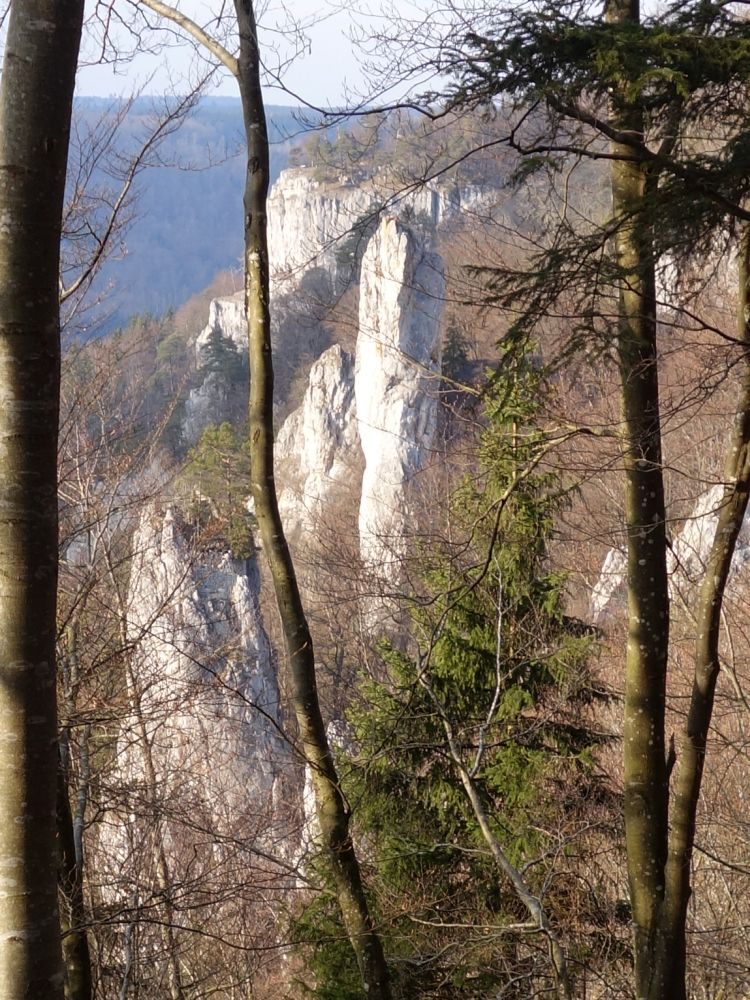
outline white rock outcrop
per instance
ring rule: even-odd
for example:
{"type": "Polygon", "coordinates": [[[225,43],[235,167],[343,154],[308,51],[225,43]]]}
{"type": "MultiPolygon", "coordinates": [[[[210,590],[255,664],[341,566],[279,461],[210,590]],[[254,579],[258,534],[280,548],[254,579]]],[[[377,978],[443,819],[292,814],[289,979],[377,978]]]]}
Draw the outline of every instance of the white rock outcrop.
{"type": "Polygon", "coordinates": [[[271,190],[268,203],[268,241],[271,276],[275,288],[287,288],[300,280],[304,272],[320,266],[334,276],[337,269],[336,252],[341,240],[357,222],[373,210],[377,203],[374,191],[368,187],[345,183],[335,184],[316,180],[311,173],[303,168],[291,168],[283,171],[271,190]]]}
{"type": "Polygon", "coordinates": [[[196,339],[196,354],[200,365],[203,352],[213,334],[217,334],[223,338],[231,340],[242,356],[247,355],[248,346],[247,337],[247,327],[244,303],[244,292],[239,292],[231,296],[217,298],[211,301],[209,307],[209,317],[206,325],[196,339]]]}
{"type": "Polygon", "coordinates": [[[105,841],[114,865],[138,884],[139,852],[157,822],[167,855],[179,866],[201,846],[241,836],[245,843],[267,844],[275,821],[278,777],[289,760],[275,726],[281,722],[280,701],[273,654],[263,624],[259,602],[260,580],[255,560],[234,560],[226,551],[192,553],[188,528],[173,508],[162,515],[149,508],[135,531],[125,630],[128,647],[126,672],[129,709],[121,723],[115,762],[109,777],[120,803],[105,841]]]}
{"type": "Polygon", "coordinates": [[[247,388],[246,374],[239,381],[228,378],[226,372],[211,369],[209,346],[214,338],[219,338],[217,346],[222,345],[227,355],[231,355],[232,349],[236,349],[238,359],[246,359],[248,354],[248,338],[243,293],[238,293],[233,296],[214,299],[210,302],[208,322],[196,339],[196,359],[199,374],[203,376],[203,380],[190,390],[185,402],[181,426],[182,441],[187,447],[196,444],[206,427],[237,418],[238,414],[246,412],[247,388]]]}
{"type": "Polygon", "coordinates": [[[355,362],[338,346],[328,349],[313,366],[303,404],[283,424],[276,441],[276,465],[281,488],[280,507],[286,528],[293,537],[327,521],[326,515],[339,490],[352,489],[357,507],[360,556],[373,577],[387,583],[397,580],[419,478],[432,460],[437,437],[443,303],[445,287],[442,259],[423,245],[409,228],[391,217],[381,221],[364,254],[361,273],[359,325],[355,362]]]}
{"type": "Polygon", "coordinates": [[[232,389],[220,375],[211,371],[197,387],[192,389],[185,400],[184,413],[181,424],[181,437],[186,446],[192,446],[196,444],[204,431],[208,426],[221,423],[226,420],[230,409],[230,400],[233,394],[232,389]]]}
{"type": "Polygon", "coordinates": [[[277,435],[275,455],[283,484],[279,497],[279,506],[286,531],[292,537],[312,529],[325,512],[338,488],[350,484],[357,474],[361,474],[361,456],[354,398],[354,359],[338,345],[333,345],[313,364],[302,405],[287,418],[277,435]]]}
{"type": "Polygon", "coordinates": [[[360,552],[365,565],[376,574],[392,580],[398,571],[395,565],[403,554],[413,492],[420,472],[430,463],[436,441],[438,418],[438,394],[441,364],[441,339],[445,284],[442,258],[419,244],[413,233],[396,219],[385,218],[372,238],[363,257],[360,284],[359,331],[356,350],[355,387],[358,429],[365,463],[359,513],[360,552]]]}
{"type": "MultiPolygon", "coordinates": [[[[356,183],[342,179],[337,182],[317,180],[308,168],[290,168],[283,171],[271,190],[268,205],[268,239],[271,274],[275,287],[280,290],[298,282],[306,271],[316,267],[324,269],[335,280],[340,268],[336,257],[343,240],[356,224],[385,208],[392,216],[405,211],[437,226],[462,208],[462,195],[457,187],[426,184],[416,189],[399,193],[372,180],[356,183]]],[[[471,200],[476,196],[472,190],[468,195],[471,200]]]]}
{"type": "Polygon", "coordinates": [[[612,548],[607,552],[598,577],[591,594],[590,603],[590,617],[596,625],[608,610],[614,597],[622,593],[626,577],[627,567],[627,554],[619,548],[612,548]]]}
{"type": "MultiPolygon", "coordinates": [[[[680,532],[675,537],[667,556],[667,568],[671,594],[678,592],[687,600],[690,588],[700,583],[715,536],[724,490],[722,485],[717,484],[700,495],[696,501],[680,532]]],[[[599,622],[605,614],[611,611],[612,604],[623,597],[626,583],[627,557],[623,549],[613,548],[606,554],[604,562],[590,599],[590,612],[593,623],[599,622]]],[[[736,546],[731,566],[732,573],[737,573],[750,559],[750,517],[746,516],[736,546]]]]}

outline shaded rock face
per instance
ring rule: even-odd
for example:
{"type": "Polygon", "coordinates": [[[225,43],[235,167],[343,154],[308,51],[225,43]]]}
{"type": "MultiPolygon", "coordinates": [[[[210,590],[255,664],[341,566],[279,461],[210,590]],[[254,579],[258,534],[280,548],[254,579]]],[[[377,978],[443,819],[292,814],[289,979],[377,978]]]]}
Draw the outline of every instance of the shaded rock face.
{"type": "Polygon", "coordinates": [[[260,580],[255,560],[234,560],[227,552],[192,553],[188,529],[173,508],[161,516],[152,509],[145,513],[133,539],[133,556],[127,603],[126,638],[130,648],[127,670],[129,710],[121,725],[112,780],[120,790],[120,822],[114,822],[107,844],[116,866],[138,884],[139,852],[154,834],[155,822],[171,863],[179,867],[193,852],[196,873],[200,871],[198,845],[216,861],[215,852],[224,840],[242,841],[249,851],[267,842],[274,827],[279,777],[288,756],[275,728],[282,721],[274,658],[262,619],[259,601],[260,580]]]}
{"type": "Polygon", "coordinates": [[[246,393],[241,393],[223,377],[219,373],[209,372],[198,387],[191,390],[185,401],[185,408],[181,428],[181,435],[184,445],[190,447],[196,444],[207,427],[224,422],[244,407],[246,393]]]}
{"type": "Polygon", "coordinates": [[[234,296],[214,299],[210,302],[208,322],[196,339],[196,358],[201,382],[187,395],[181,427],[181,436],[184,446],[193,446],[207,427],[228,420],[242,420],[247,404],[247,374],[246,361],[248,352],[246,323],[243,293],[234,296]],[[243,370],[239,379],[228,369],[216,369],[217,351],[221,351],[226,358],[236,357],[243,370]]]}
{"type": "Polygon", "coordinates": [[[416,487],[418,474],[429,464],[437,435],[442,321],[445,287],[442,259],[419,244],[411,231],[394,219],[385,219],[369,244],[362,262],[359,321],[355,374],[355,391],[359,434],[365,462],[359,513],[360,552],[365,566],[391,577],[389,566],[403,554],[406,528],[410,517],[409,495],[416,487]]]}
{"type": "Polygon", "coordinates": [[[128,599],[127,637],[134,650],[131,660],[133,684],[141,688],[138,696],[143,712],[151,718],[160,717],[158,746],[166,753],[165,763],[176,762],[182,753],[196,753],[191,734],[197,729],[204,731],[205,740],[199,748],[202,760],[193,774],[210,798],[211,784],[218,784],[224,793],[231,787],[243,803],[253,788],[264,794],[272,788],[274,777],[273,762],[278,747],[274,722],[280,723],[280,701],[274,661],[259,607],[260,576],[254,560],[234,560],[228,552],[191,554],[187,529],[172,508],[162,517],[147,511],[133,539],[133,558],[128,599]]]}

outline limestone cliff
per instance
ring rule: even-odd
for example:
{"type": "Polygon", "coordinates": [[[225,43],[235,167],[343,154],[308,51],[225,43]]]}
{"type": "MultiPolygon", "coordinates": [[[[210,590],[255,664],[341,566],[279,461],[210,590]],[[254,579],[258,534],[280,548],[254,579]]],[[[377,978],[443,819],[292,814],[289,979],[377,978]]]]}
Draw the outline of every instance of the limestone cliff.
{"type": "Polygon", "coordinates": [[[337,491],[361,474],[361,454],[354,402],[354,361],[339,345],[333,345],[313,364],[302,404],[283,424],[276,441],[276,461],[281,473],[283,485],[279,498],[279,505],[286,530],[292,535],[312,529],[324,513],[337,491]]]}
{"type": "MultiPolygon", "coordinates": [[[[457,187],[433,183],[402,191],[386,186],[375,177],[357,184],[344,179],[335,182],[318,180],[308,168],[291,168],[283,171],[271,190],[268,206],[269,231],[268,238],[272,279],[278,291],[300,281],[305,274],[319,268],[332,279],[357,276],[347,274],[342,258],[347,238],[360,239],[362,251],[381,211],[396,215],[406,213],[435,227],[461,209],[462,194],[457,187]]],[[[472,190],[466,196],[472,203],[479,195],[472,190]]]]}
{"type": "MultiPolygon", "coordinates": [[[[714,485],[698,497],[681,530],[675,535],[669,552],[667,565],[671,591],[677,589],[684,600],[689,600],[691,590],[695,592],[695,584],[703,574],[716,531],[723,494],[723,485],[714,485]]],[[[590,615],[595,623],[600,621],[604,615],[611,612],[614,604],[622,603],[625,589],[627,568],[627,557],[622,549],[612,548],[606,555],[599,577],[594,586],[590,602],[590,615]]],[[[750,560],[750,518],[746,518],[739,536],[732,563],[732,573],[736,575],[750,560]]]]}
{"type": "Polygon", "coordinates": [[[419,473],[429,464],[436,441],[441,353],[442,317],[446,283],[441,258],[418,243],[413,233],[395,219],[385,218],[369,243],[362,262],[360,289],[359,332],[356,351],[355,388],[359,434],[365,462],[359,513],[360,554],[366,567],[392,577],[392,565],[403,554],[410,513],[410,498],[418,488],[419,473]]]}
{"type": "Polygon", "coordinates": [[[260,611],[258,567],[253,560],[234,560],[227,551],[193,552],[189,529],[176,510],[169,508],[164,515],[148,508],[134,535],[125,635],[128,646],[126,669],[129,708],[121,722],[115,762],[109,779],[119,790],[120,812],[128,816],[127,824],[114,824],[108,846],[117,865],[130,869],[129,880],[139,883],[139,844],[147,842],[157,823],[170,861],[179,866],[197,845],[241,835],[248,849],[265,842],[273,829],[278,778],[288,757],[276,727],[281,722],[280,699],[273,656],[260,611]]]}
{"type": "Polygon", "coordinates": [[[396,560],[404,553],[406,531],[420,474],[431,462],[437,431],[444,277],[441,258],[425,248],[411,230],[395,219],[383,219],[363,256],[360,290],[359,330],[354,361],[337,345],[325,352],[312,368],[303,403],[287,420],[277,436],[276,455],[278,478],[282,487],[280,503],[287,531],[294,535],[315,525],[345,487],[353,487],[358,510],[360,552],[365,566],[379,577],[394,578],[396,560]]]}
{"type": "Polygon", "coordinates": [[[209,306],[209,317],[206,325],[199,335],[196,341],[196,352],[198,356],[199,363],[212,335],[218,335],[232,342],[240,352],[247,354],[247,329],[244,306],[244,292],[239,292],[234,295],[219,298],[212,300],[209,306]]]}

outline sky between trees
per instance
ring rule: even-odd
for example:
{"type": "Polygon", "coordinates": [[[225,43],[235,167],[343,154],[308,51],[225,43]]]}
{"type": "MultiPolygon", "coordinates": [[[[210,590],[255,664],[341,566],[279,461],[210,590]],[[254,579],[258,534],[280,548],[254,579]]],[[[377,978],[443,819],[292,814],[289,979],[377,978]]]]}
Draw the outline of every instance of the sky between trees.
{"type": "MultiPolygon", "coordinates": [[[[364,82],[356,48],[349,37],[356,23],[352,5],[331,0],[295,0],[292,5],[273,0],[265,4],[261,22],[262,45],[267,53],[276,47],[284,58],[295,50],[292,42],[283,38],[278,29],[288,25],[291,17],[303,26],[306,41],[302,51],[284,73],[285,90],[268,84],[265,89],[266,100],[273,104],[299,104],[298,96],[313,104],[324,106],[344,104],[350,92],[362,90],[364,82]]],[[[139,52],[133,59],[116,63],[98,64],[100,53],[94,39],[89,37],[83,41],[82,62],[77,81],[77,93],[81,96],[128,96],[134,89],[145,88],[145,92],[159,94],[188,89],[196,68],[196,54],[192,47],[183,43],[170,48],[168,53],[150,54],[139,52]]],[[[225,71],[217,74],[210,92],[216,95],[236,97],[236,82],[225,71]]],[[[207,21],[208,5],[205,0],[184,0],[179,8],[200,23],[207,21]]],[[[378,18],[372,15],[356,15],[358,25],[373,24],[378,18]]],[[[399,0],[400,9],[414,6],[407,0],[399,0]]],[[[89,0],[86,5],[89,14],[95,3],[89,0]]]]}

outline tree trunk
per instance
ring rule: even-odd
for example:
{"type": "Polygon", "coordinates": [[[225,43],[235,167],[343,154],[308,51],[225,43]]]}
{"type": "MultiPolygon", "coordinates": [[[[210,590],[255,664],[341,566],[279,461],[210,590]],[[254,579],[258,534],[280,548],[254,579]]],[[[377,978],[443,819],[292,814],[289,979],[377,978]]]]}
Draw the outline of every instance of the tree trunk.
{"type": "Polygon", "coordinates": [[[253,498],[263,547],[272,575],[287,651],[290,686],[304,755],[312,771],[316,805],[324,853],[332,873],[344,925],[356,957],[366,995],[374,1000],[390,1000],[389,977],[380,939],[374,930],[349,829],[349,816],[328,743],[317,696],[313,646],[278,508],[273,468],[273,371],[271,354],[266,206],[269,180],[267,131],[262,97],[256,25],[252,0],[235,0],[240,39],[238,75],[247,140],[248,158],[245,197],[245,296],[248,324],[251,379],[250,400],[251,472],[253,498]]]}
{"type": "MultiPolygon", "coordinates": [[[[660,922],[664,893],[667,840],[668,783],[664,736],[669,619],[669,604],[666,556],[667,546],[662,461],[658,373],[655,274],[653,250],[649,229],[643,218],[643,201],[649,182],[647,167],[632,158],[632,149],[613,143],[614,159],[611,172],[614,217],[619,223],[615,240],[619,285],[619,309],[617,348],[621,382],[621,440],[625,477],[625,510],[628,558],[628,635],[625,683],[624,739],[624,800],[626,847],[634,933],[636,995],[640,1000],[661,997],[658,970],[662,948],[660,922]]],[[[643,114],[618,94],[614,94],[612,115],[618,128],[641,136],[644,128],[643,114]]],[[[604,17],[615,25],[639,20],[638,0],[609,0],[604,17]]]]}
{"type": "Polygon", "coordinates": [[[58,854],[56,845],[57,747],[55,687],[55,628],[57,571],[57,527],[56,464],[60,358],[58,289],[60,233],[74,80],[83,14],[83,0],[15,0],[11,4],[0,91],[0,813],[0,1000],[61,998],[63,990],[57,897],[58,854]]]}
{"type": "Polygon", "coordinates": [[[728,451],[724,476],[725,484],[714,540],[707,560],[696,613],[696,644],[693,685],[690,706],[678,753],[678,765],[672,798],[663,931],[666,957],[664,981],[675,984],[666,995],[672,1000],[686,1000],[686,925],[688,905],[691,893],[690,867],[695,835],[697,806],[701,787],[709,728],[713,710],[715,688],[720,668],[719,649],[722,604],[735,547],[746,513],[750,488],[750,233],[743,232],[739,256],[738,341],[743,345],[742,374],[737,411],[728,451]]]}
{"type": "Polygon", "coordinates": [[[82,859],[77,848],[74,822],[70,805],[66,769],[61,759],[58,771],[58,836],[60,848],[60,890],[62,901],[61,924],[64,967],[64,988],[65,1000],[91,1000],[92,988],[90,956],[85,925],[85,910],[83,892],[83,872],[82,859]]]}

